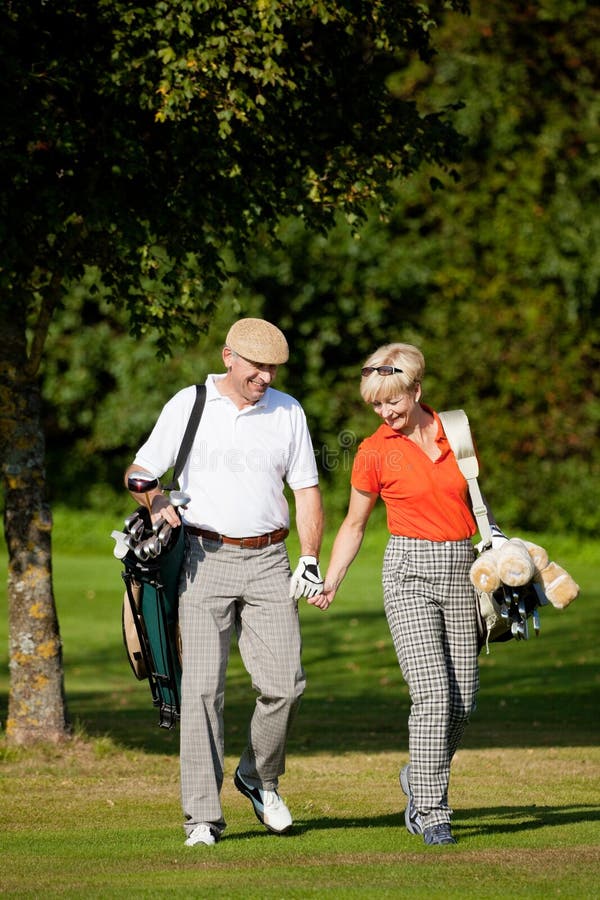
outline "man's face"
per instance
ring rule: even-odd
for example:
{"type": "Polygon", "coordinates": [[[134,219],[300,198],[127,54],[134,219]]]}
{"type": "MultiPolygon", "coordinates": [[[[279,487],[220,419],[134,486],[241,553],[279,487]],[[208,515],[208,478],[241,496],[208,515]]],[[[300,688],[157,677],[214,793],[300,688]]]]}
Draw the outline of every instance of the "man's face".
{"type": "Polygon", "coordinates": [[[257,403],[264,395],[267,389],[274,381],[278,366],[273,364],[267,364],[247,359],[233,352],[228,347],[223,350],[223,358],[228,371],[228,376],[234,397],[245,405],[257,403]]]}

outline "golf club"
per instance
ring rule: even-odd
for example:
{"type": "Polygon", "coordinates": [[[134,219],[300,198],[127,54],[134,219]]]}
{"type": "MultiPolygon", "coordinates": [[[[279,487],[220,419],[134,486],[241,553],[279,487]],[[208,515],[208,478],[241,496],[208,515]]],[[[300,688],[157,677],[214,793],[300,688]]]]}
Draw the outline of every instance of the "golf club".
{"type": "Polygon", "coordinates": [[[147,507],[151,512],[151,502],[150,504],[148,493],[159,486],[159,479],[147,473],[139,471],[132,471],[127,478],[127,488],[130,492],[137,493],[144,493],[147,507]]]}
{"type": "Polygon", "coordinates": [[[113,552],[114,556],[118,559],[123,559],[126,555],[129,549],[130,549],[126,539],[127,536],[122,532],[115,530],[112,531],[111,536],[115,541],[115,546],[113,552]]]}
{"type": "Polygon", "coordinates": [[[144,533],[145,527],[144,523],[142,519],[137,519],[134,523],[129,530],[130,535],[134,538],[135,541],[140,541],[142,538],[144,533]]]}
{"type": "Polygon", "coordinates": [[[144,542],[151,556],[155,557],[159,555],[162,549],[162,544],[158,536],[154,535],[148,539],[144,542]]]}
{"type": "Polygon", "coordinates": [[[124,523],[127,532],[131,532],[133,526],[140,518],[139,513],[136,509],[136,511],[125,518],[124,523]]]}
{"type": "Polygon", "coordinates": [[[180,507],[185,507],[191,501],[191,497],[183,492],[174,490],[170,492],[169,497],[171,503],[175,508],[180,507]]]}
{"type": "Polygon", "coordinates": [[[162,545],[168,543],[172,531],[172,527],[167,523],[163,522],[161,527],[158,533],[158,537],[162,545]]]}
{"type": "Polygon", "coordinates": [[[145,542],[135,546],[134,551],[135,555],[140,561],[144,562],[148,560],[150,556],[150,554],[145,542]]]}
{"type": "Polygon", "coordinates": [[[132,550],[134,549],[138,542],[135,540],[131,534],[125,534],[124,537],[124,542],[129,549],[132,550]]]}

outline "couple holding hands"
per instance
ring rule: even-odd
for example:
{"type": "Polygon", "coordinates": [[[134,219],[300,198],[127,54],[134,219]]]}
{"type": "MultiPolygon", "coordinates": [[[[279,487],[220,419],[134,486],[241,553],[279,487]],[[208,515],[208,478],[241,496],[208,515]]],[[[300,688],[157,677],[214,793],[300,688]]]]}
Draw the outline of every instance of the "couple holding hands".
{"type": "MultiPolygon", "coordinates": [[[[182,519],[158,484],[148,497],[153,517],[185,529],[186,551],[180,586],[179,617],[182,645],[180,744],[181,795],[187,846],[217,844],[226,826],[220,799],[224,773],[224,689],[231,639],[235,630],[240,653],[257,695],[246,744],[234,776],[235,787],[251,801],[256,816],[268,830],[279,835],[290,830],[293,818],[277,789],[284,770],[287,737],[305,687],[298,608],[300,597],[323,611],[329,607],[361,545],[367,522],[379,496],[385,504],[390,535],[384,554],[382,576],[385,611],[398,661],[410,692],[409,761],[400,771],[400,784],[407,797],[405,827],[430,845],[454,843],[448,794],[450,766],[475,703],[478,686],[476,594],[468,574],[476,553],[471,539],[477,530],[466,482],[459,469],[437,413],[422,401],[423,354],[411,344],[391,343],[376,349],[358,372],[361,397],[383,421],[360,445],[353,463],[348,510],[334,541],[327,572],[323,580],[318,563],[323,531],[323,510],[314,451],[304,412],[296,399],[272,387],[278,367],[289,360],[287,338],[276,326],[262,319],[244,318],[231,325],[222,353],[225,373],[207,375],[205,409],[179,485],[190,498],[182,519]],[[289,508],[283,492],[286,483],[293,493],[301,560],[292,573],[285,543],[289,527],[289,508]]],[[[138,451],[128,471],[142,469],[158,479],[173,466],[195,398],[194,385],[177,392],[164,406],[147,441],[138,451]]]]}

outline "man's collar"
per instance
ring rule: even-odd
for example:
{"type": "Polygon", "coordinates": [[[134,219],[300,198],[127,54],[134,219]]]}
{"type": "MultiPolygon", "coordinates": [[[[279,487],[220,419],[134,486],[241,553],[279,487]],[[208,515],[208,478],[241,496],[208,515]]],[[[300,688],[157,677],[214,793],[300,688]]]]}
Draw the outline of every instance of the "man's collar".
{"type": "MultiPolygon", "coordinates": [[[[225,395],[221,394],[217,387],[216,382],[225,378],[227,374],[220,373],[218,374],[209,374],[206,381],[207,393],[206,401],[224,400],[229,398],[225,395]]],[[[267,406],[270,388],[270,386],[263,396],[253,404],[242,409],[252,409],[261,408],[267,406]]]]}

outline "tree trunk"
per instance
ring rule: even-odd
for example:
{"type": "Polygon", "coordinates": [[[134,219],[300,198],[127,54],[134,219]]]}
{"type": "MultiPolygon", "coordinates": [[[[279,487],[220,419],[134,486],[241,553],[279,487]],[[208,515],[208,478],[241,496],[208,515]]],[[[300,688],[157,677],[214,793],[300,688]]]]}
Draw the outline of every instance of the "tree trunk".
{"type": "Polygon", "coordinates": [[[51,540],[52,519],[49,506],[45,501],[45,444],[41,419],[41,396],[37,372],[31,372],[27,352],[25,305],[18,309],[4,299],[0,301],[0,332],[3,336],[0,346],[0,452],[5,505],[4,527],[8,553],[8,598],[9,620],[10,688],[6,734],[9,745],[28,745],[41,742],[59,743],[69,736],[62,667],[62,647],[52,585],[51,540]]]}

